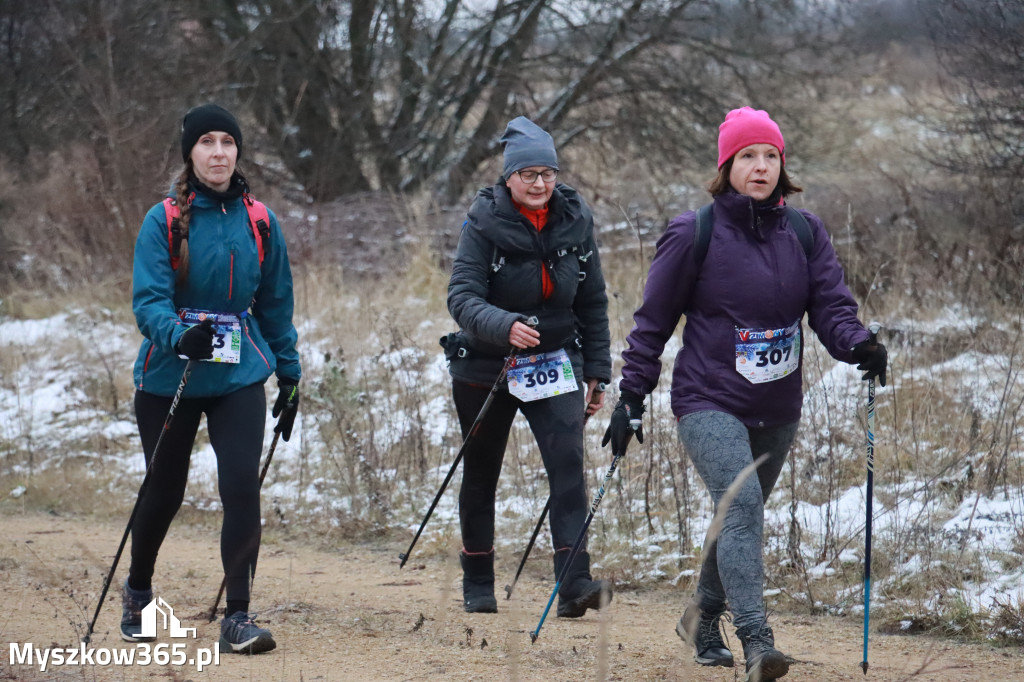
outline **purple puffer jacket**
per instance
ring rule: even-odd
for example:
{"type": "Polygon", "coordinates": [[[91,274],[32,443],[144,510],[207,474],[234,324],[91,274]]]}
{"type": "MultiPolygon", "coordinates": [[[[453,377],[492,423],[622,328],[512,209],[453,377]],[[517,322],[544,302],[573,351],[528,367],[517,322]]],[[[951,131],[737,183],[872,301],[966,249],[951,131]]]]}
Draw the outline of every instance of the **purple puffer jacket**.
{"type": "Polygon", "coordinates": [[[809,260],[794,232],[788,226],[783,206],[762,207],[749,197],[729,191],[714,198],[714,226],[706,258],[698,272],[694,252],[695,213],[691,211],[674,218],[658,242],[645,287],[643,303],[634,315],[635,325],[627,339],[620,387],[646,397],[659,382],[663,348],[684,314],[683,347],[676,356],[671,393],[672,411],[677,418],[693,412],[709,410],[730,413],[750,427],[774,426],[796,422],[800,417],[802,398],[803,315],[829,353],[838,360],[851,363],[851,347],[870,336],[857,317],[858,307],[844,281],[844,273],[820,218],[802,210],[811,227],[814,245],[809,260]],[[800,367],[782,378],[754,384],[737,371],[737,345],[741,330],[781,329],[796,323],[800,331],[800,367]]]}

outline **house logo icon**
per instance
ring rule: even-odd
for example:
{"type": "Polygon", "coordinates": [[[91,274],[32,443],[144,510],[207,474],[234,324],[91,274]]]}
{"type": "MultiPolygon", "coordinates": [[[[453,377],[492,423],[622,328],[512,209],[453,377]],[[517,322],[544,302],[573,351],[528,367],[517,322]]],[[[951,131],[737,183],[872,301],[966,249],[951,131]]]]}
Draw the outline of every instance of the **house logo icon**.
{"type": "Polygon", "coordinates": [[[172,607],[161,597],[156,597],[141,611],[141,629],[140,636],[145,637],[156,637],[158,622],[158,612],[162,618],[162,626],[172,638],[184,638],[189,636],[196,637],[196,628],[185,628],[181,627],[179,619],[174,616],[172,607]]]}

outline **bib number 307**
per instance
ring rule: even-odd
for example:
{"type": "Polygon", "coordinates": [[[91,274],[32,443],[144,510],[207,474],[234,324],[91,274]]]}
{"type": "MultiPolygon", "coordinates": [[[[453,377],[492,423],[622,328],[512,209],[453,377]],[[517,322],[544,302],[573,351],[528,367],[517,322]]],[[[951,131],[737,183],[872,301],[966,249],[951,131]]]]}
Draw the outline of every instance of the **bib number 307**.
{"type": "Polygon", "coordinates": [[[525,402],[537,400],[578,390],[577,384],[570,359],[564,349],[541,354],[517,356],[507,374],[508,389],[511,394],[525,402]]]}
{"type": "Polygon", "coordinates": [[[790,374],[799,367],[801,344],[800,323],[798,321],[787,327],[779,329],[736,329],[736,370],[752,383],[763,383],[778,380],[790,374]]]}

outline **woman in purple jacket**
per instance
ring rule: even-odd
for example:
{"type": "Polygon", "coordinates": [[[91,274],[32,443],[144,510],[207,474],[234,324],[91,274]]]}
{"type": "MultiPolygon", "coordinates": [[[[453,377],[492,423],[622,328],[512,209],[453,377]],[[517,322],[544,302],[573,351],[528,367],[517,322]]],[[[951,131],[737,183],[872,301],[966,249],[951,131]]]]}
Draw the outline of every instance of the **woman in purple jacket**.
{"type": "Polygon", "coordinates": [[[785,144],[779,128],[766,112],[745,107],[731,111],[720,127],[718,173],[708,188],[713,197],[711,231],[705,256],[695,247],[696,211],[676,216],[658,242],[641,303],[625,349],[619,400],[604,436],[616,452],[623,452],[632,434],[642,443],[642,427],[638,426],[645,396],[658,384],[663,348],[684,314],[683,346],[676,357],[670,399],[680,439],[716,504],[745,467],[761,457],[756,476],[746,477],[726,513],[724,526],[703,564],[696,595],[677,626],[677,633],[695,647],[698,664],[731,667],[734,659],[720,634],[720,618],[728,606],[741,643],[750,680],[774,680],[788,673],[788,659],[775,648],[763,601],[763,506],[780,473],[798,427],[802,403],[801,366],[804,341],[802,319],[806,312],[810,327],[834,359],[857,364],[866,379],[877,377],[884,387],[887,353],[857,319],[858,310],[821,219],[802,210],[803,221],[785,203],[786,196],[801,191],[785,172],[785,144]],[[795,224],[807,221],[809,234],[803,245],[795,224]]]}

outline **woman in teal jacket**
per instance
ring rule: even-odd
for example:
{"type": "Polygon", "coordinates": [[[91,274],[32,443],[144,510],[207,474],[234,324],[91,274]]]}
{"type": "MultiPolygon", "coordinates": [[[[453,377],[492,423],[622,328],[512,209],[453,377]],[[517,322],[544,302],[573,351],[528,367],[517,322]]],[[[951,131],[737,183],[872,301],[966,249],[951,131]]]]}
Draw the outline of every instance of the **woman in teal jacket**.
{"type": "Polygon", "coordinates": [[[190,110],[183,119],[181,145],[185,165],[170,191],[171,201],[158,204],[147,213],[136,241],[133,275],[133,311],[144,338],[134,368],[136,416],[150,477],[132,525],[131,568],[123,588],[122,639],[143,642],[153,638],[141,635],[141,611],[152,599],[152,579],[157,553],[184,496],[191,453],[202,414],[206,413],[209,438],[217,458],[219,491],[224,511],[221,544],[227,598],[220,642],[221,650],[240,653],[261,653],[277,646],[270,632],[256,625],[248,609],[261,535],[258,474],[266,417],[265,381],[276,372],[280,393],[271,415],[280,419],[274,429],[288,441],[298,407],[298,384],[301,374],[293,316],[292,280],[285,242],[275,216],[249,197],[246,179],[235,169],[242,150],[242,133],[233,115],[217,105],[203,105],[190,110]],[[197,360],[155,460],[153,452],[188,360],[197,360]]]}

